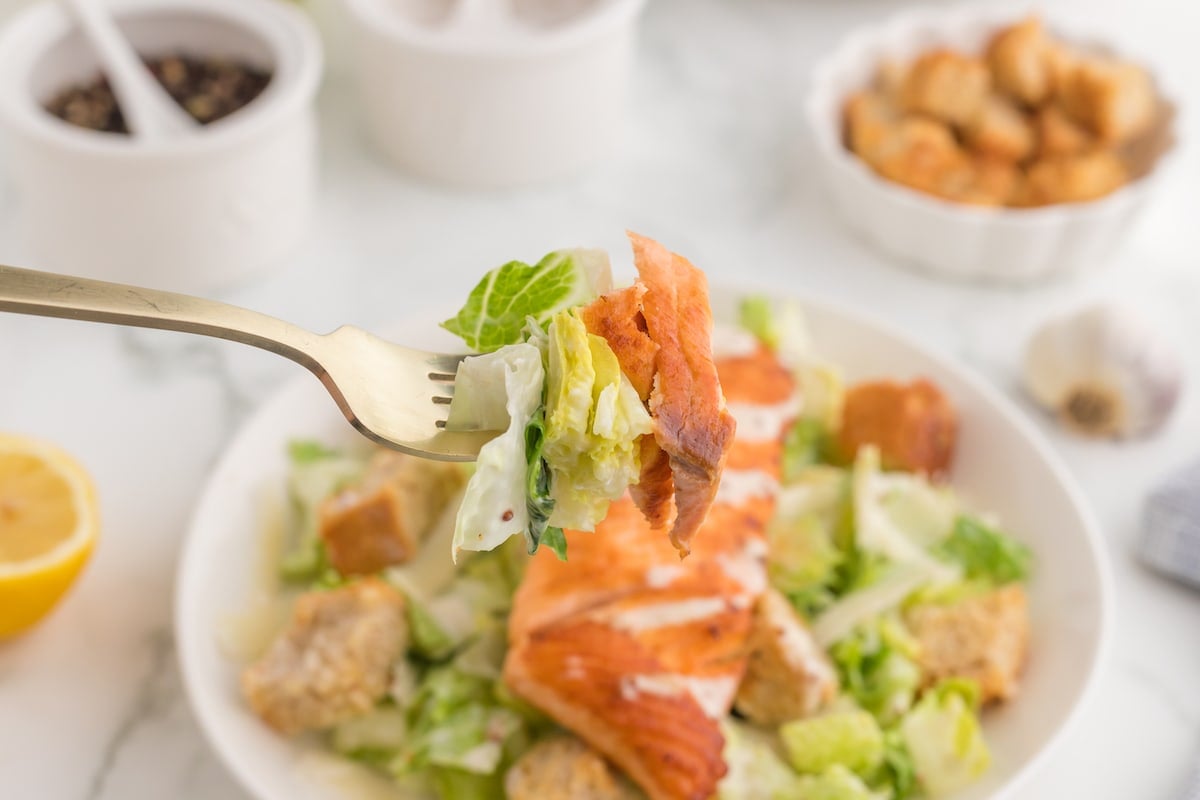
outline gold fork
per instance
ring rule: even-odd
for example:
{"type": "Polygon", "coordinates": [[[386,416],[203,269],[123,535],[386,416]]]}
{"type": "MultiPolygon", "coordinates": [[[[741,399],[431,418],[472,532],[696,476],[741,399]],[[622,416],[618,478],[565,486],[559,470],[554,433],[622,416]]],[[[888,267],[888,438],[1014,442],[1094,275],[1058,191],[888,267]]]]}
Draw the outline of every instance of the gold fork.
{"type": "Polygon", "coordinates": [[[316,334],[267,315],[215,301],[173,293],[0,265],[0,311],[179,331],[210,336],[247,344],[282,355],[306,367],[319,378],[349,422],[362,434],[379,443],[407,453],[431,459],[457,461],[473,460],[484,443],[494,437],[497,432],[445,430],[445,423],[458,364],[465,356],[424,352],[393,344],[353,326],[344,326],[326,335],[316,334]]]}

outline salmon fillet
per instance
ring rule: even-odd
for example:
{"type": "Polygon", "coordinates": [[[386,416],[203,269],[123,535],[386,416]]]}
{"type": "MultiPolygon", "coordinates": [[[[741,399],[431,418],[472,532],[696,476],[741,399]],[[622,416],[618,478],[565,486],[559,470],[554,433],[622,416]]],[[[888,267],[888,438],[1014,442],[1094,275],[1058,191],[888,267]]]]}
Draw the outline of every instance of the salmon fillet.
{"type": "MultiPolygon", "coordinates": [[[[776,430],[759,440],[731,441],[729,459],[741,466],[724,474],[729,491],[714,492],[714,504],[700,525],[691,556],[683,562],[667,538],[651,535],[652,527],[630,496],[617,501],[594,533],[568,532],[572,549],[567,563],[541,551],[530,560],[509,619],[509,647],[503,676],[512,691],[574,732],[626,772],[652,800],[709,800],[726,770],[719,721],[729,713],[746,666],[755,603],[767,586],[765,528],[774,511],[782,435],[790,419],[781,416],[776,430]]],[[[729,362],[736,383],[726,386],[741,406],[779,406],[795,394],[791,378],[767,351],[729,362]]]]}
{"type": "Polygon", "coordinates": [[[629,232],[640,282],[633,287],[600,298],[583,311],[588,331],[606,338],[640,396],[646,400],[656,427],[652,438],[644,436],[641,445],[641,469],[638,483],[630,489],[633,499],[655,531],[670,528],[670,540],[683,557],[689,553],[692,541],[714,499],[727,453],[732,442],[736,422],[727,410],[711,349],[712,318],[705,275],[687,261],[648,238],[629,232]]]}

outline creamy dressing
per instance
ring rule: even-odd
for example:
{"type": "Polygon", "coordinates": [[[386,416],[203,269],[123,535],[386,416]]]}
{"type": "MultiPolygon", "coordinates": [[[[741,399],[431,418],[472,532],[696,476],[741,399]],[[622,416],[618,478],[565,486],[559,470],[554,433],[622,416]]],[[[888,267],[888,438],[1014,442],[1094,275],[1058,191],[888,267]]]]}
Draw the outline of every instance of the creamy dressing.
{"type": "Polygon", "coordinates": [[[721,719],[727,715],[737,689],[737,680],[736,676],[696,677],[672,673],[629,675],[621,680],[620,689],[623,698],[632,701],[640,694],[664,697],[678,697],[688,693],[708,718],[721,719]]]}
{"type": "Polygon", "coordinates": [[[666,587],[684,575],[686,571],[682,566],[673,564],[663,564],[650,567],[645,574],[645,584],[652,589],[660,589],[666,587]]]}
{"type": "Polygon", "coordinates": [[[755,598],[767,589],[767,576],[765,566],[761,560],[755,557],[743,554],[739,555],[721,554],[715,559],[723,572],[740,586],[746,594],[755,598]]]}
{"type": "Polygon", "coordinates": [[[771,475],[761,470],[735,470],[727,469],[722,472],[721,482],[717,492],[715,502],[733,505],[740,505],[753,498],[760,497],[770,498],[776,496],[779,490],[779,481],[771,475]]]}
{"type": "Polygon", "coordinates": [[[727,403],[727,408],[737,421],[736,438],[739,442],[757,443],[776,441],[781,437],[785,429],[798,415],[802,406],[802,395],[794,394],[784,401],[774,404],[764,404],[737,402],[727,403]]]}
{"type": "Polygon", "coordinates": [[[679,626],[700,620],[726,611],[728,604],[723,597],[703,597],[671,602],[649,604],[619,612],[611,618],[610,623],[614,628],[634,633],[666,627],[679,626]]]}
{"type": "Polygon", "coordinates": [[[757,338],[752,334],[740,327],[715,320],[712,331],[712,353],[715,360],[750,356],[757,352],[759,345],[757,338]]]}

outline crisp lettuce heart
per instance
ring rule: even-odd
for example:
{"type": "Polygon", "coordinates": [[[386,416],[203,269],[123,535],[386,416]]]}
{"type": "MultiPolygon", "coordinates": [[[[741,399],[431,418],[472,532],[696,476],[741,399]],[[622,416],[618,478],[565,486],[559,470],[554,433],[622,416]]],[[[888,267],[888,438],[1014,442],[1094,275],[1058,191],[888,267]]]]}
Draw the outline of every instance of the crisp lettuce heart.
{"type": "Polygon", "coordinates": [[[530,524],[527,491],[526,430],[541,406],[545,376],[540,350],[532,344],[506,345],[493,353],[464,360],[458,370],[455,395],[447,422],[447,429],[505,430],[500,436],[487,443],[479,452],[474,473],[468,482],[456,522],[453,543],[455,558],[460,550],[492,550],[514,535],[527,532],[530,524]]]}
{"type": "Polygon", "coordinates": [[[551,252],[535,265],[512,261],[487,273],[471,292],[466,303],[456,316],[442,323],[442,327],[463,339],[469,347],[479,352],[492,352],[503,346],[522,342],[527,318],[532,318],[540,325],[545,325],[559,311],[587,303],[612,288],[611,269],[607,254],[601,250],[575,249],[551,252]]]}
{"type": "Polygon", "coordinates": [[[638,479],[640,466],[637,439],[653,429],[651,418],[628,379],[622,374],[616,356],[603,338],[588,333],[582,320],[572,310],[556,313],[549,327],[547,386],[543,455],[552,472],[551,493],[555,506],[548,522],[555,527],[590,531],[605,517],[609,504],[638,479]]]}

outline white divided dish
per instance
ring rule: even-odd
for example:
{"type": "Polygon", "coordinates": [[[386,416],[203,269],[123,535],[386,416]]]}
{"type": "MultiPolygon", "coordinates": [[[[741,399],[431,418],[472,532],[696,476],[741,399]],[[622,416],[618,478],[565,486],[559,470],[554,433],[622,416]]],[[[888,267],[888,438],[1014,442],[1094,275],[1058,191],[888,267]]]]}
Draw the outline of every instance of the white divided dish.
{"type": "Polygon", "coordinates": [[[537,183],[568,177],[588,167],[612,150],[621,138],[637,20],[646,0],[486,0],[345,0],[350,26],[349,44],[367,130],[376,147],[393,163],[423,179],[471,187],[501,187],[537,183]]]}
{"type": "MultiPolygon", "coordinates": [[[[950,279],[1009,284],[1027,284],[1096,270],[1104,265],[1134,223],[1160,181],[1168,155],[1174,146],[1175,107],[1157,75],[1161,106],[1157,125],[1137,148],[1131,183],[1095,201],[1026,209],[980,207],[949,202],[883,179],[843,145],[843,107],[848,96],[870,84],[880,64],[891,59],[904,63],[932,49],[941,47],[980,54],[995,31],[1022,18],[1022,9],[1005,7],[954,9],[939,7],[902,12],[876,27],[855,31],[815,67],[805,109],[824,179],[835,206],[852,229],[903,264],[950,279]]],[[[1051,35],[1085,51],[1116,52],[1113,48],[1050,16],[1046,23],[1051,35]]],[[[1117,52],[1123,57],[1147,68],[1144,58],[1117,52]]]]}
{"type": "Polygon", "coordinates": [[[317,131],[313,103],[322,67],[320,41],[304,13],[274,0],[113,0],[111,9],[123,33],[141,55],[226,56],[272,72],[271,82],[258,98],[228,117],[177,138],[142,141],[135,137],[101,133],[69,125],[46,112],[41,104],[64,88],[92,80],[99,72],[98,61],[62,9],[52,2],[42,2],[14,18],[0,35],[0,121],[9,155],[7,163],[19,193],[22,231],[37,268],[182,291],[207,292],[240,282],[280,263],[305,233],[315,193],[317,131]]]}
{"type": "MultiPolygon", "coordinates": [[[[1072,481],[1046,443],[1008,400],[966,369],[887,328],[833,306],[809,300],[803,303],[818,352],[844,368],[847,379],[929,377],[949,395],[961,414],[961,432],[951,480],[971,507],[996,512],[1006,529],[1033,548],[1037,564],[1030,586],[1032,625],[1030,659],[1020,695],[1007,706],[984,715],[985,734],[993,752],[992,770],[955,800],[1016,798],[1021,779],[1049,753],[1092,691],[1110,638],[1112,590],[1109,568],[1097,526],[1072,481]]],[[[313,800],[399,798],[403,795],[358,766],[325,754],[312,739],[287,740],[274,734],[246,708],[239,691],[240,664],[222,648],[223,632],[263,596],[263,538],[267,507],[281,501],[287,467],[285,449],[290,439],[305,438],[356,446],[359,441],[317,381],[303,375],[263,406],[234,440],[213,473],[197,507],[179,567],[176,603],[176,632],[183,675],[193,708],[212,746],[245,787],[261,800],[313,800]]],[[[394,339],[415,346],[450,350],[458,341],[436,328],[431,319],[394,328],[394,339]]],[[[715,291],[714,304],[719,318],[730,317],[738,295],[730,291],[715,291]]]]}

